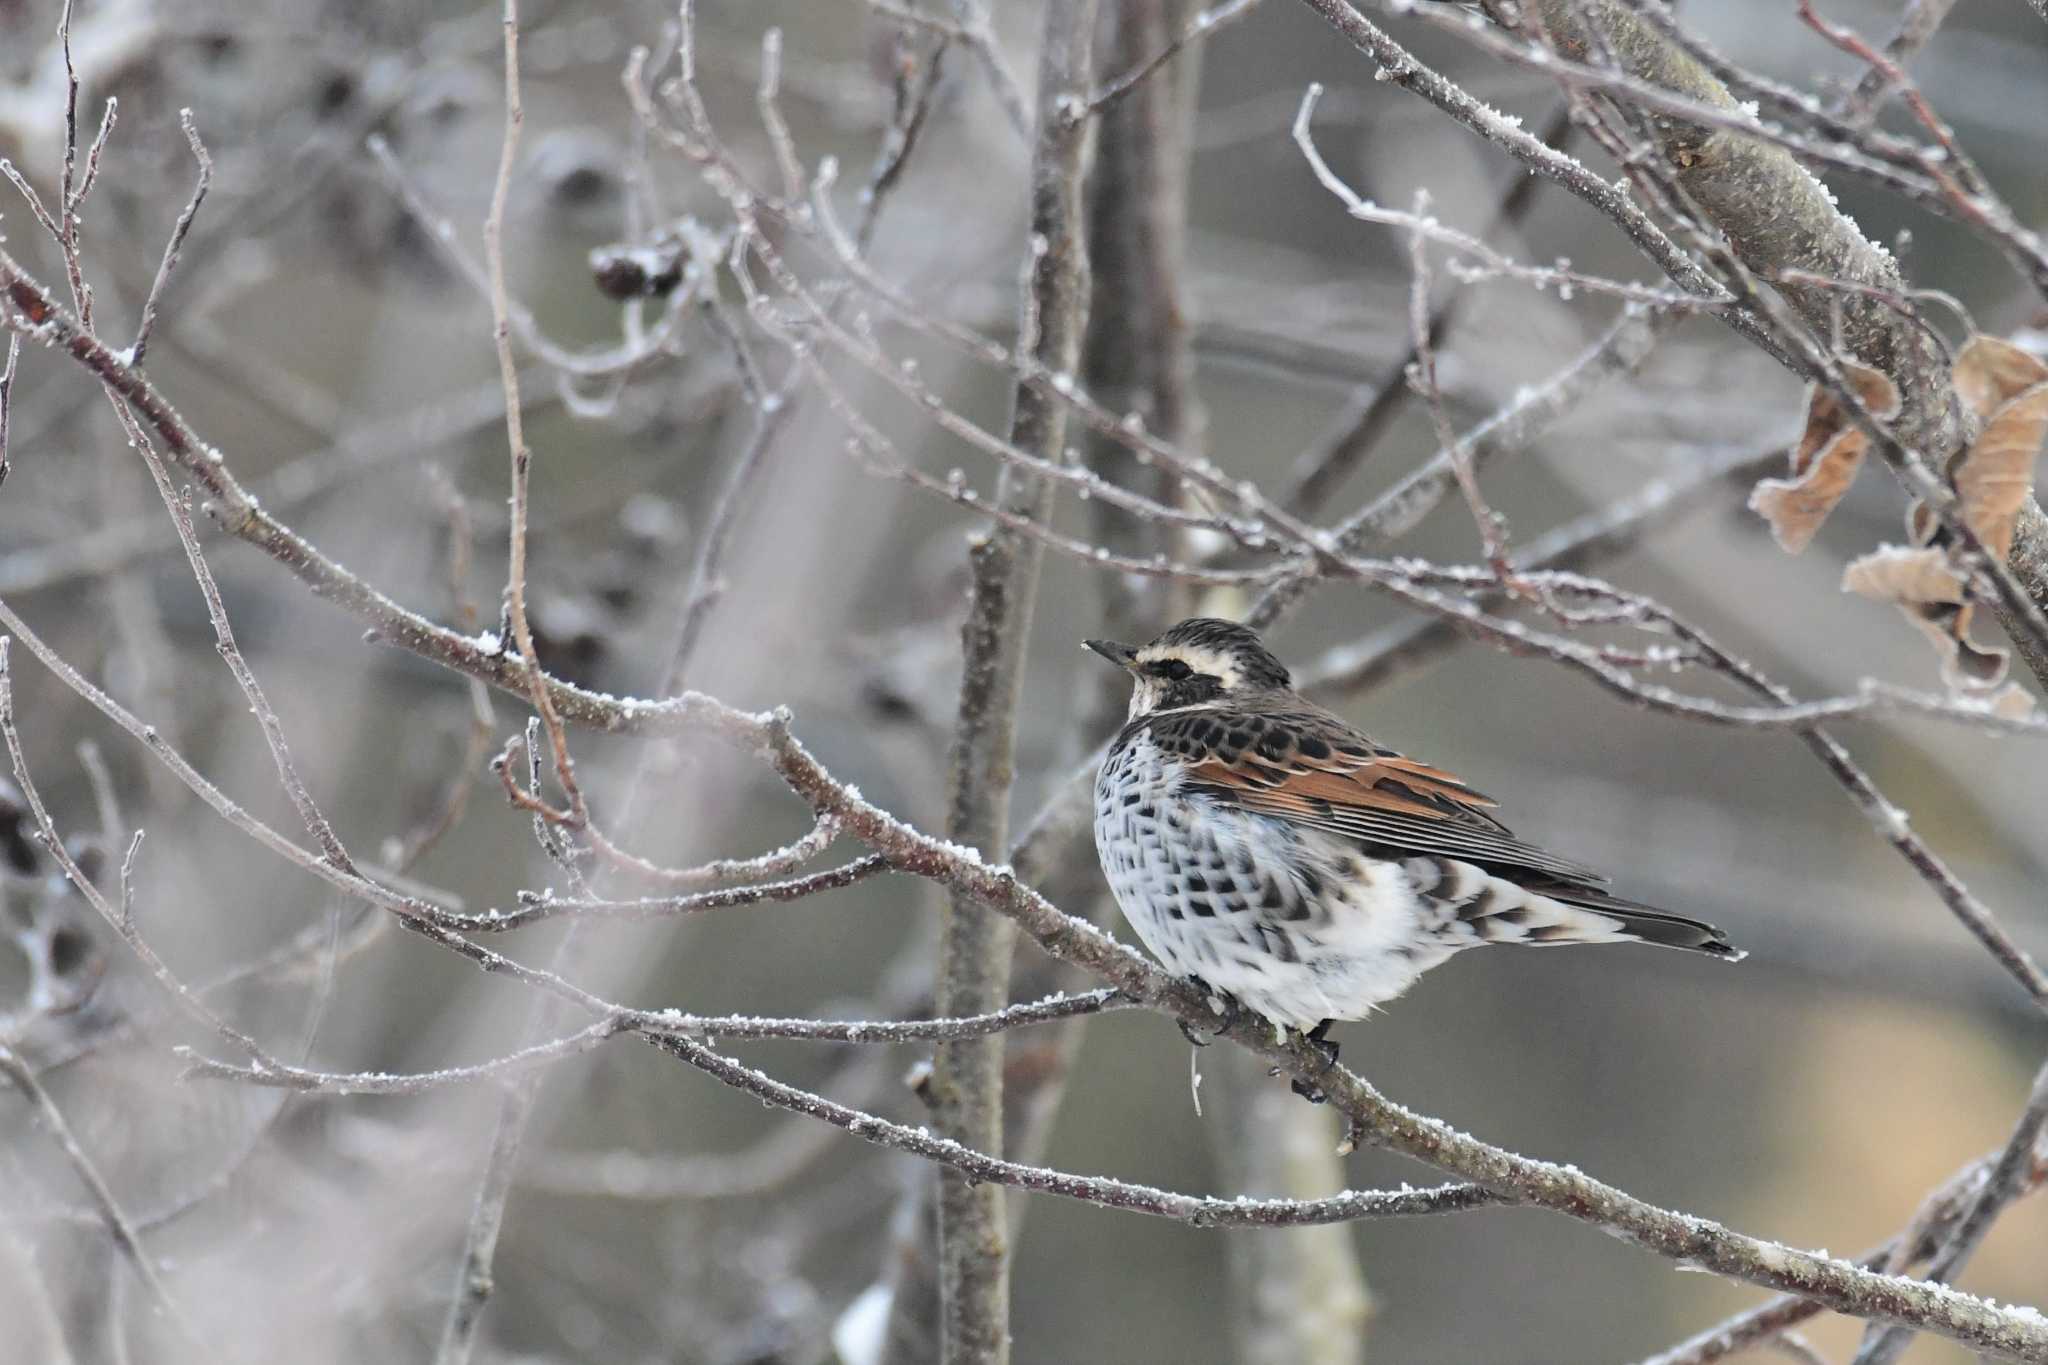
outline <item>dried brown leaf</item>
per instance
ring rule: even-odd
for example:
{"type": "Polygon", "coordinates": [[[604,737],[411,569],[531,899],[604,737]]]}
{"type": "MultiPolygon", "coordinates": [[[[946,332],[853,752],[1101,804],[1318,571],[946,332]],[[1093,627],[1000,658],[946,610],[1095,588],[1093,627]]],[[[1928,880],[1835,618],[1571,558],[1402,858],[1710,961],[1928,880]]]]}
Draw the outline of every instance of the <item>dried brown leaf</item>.
{"type": "Polygon", "coordinates": [[[1841,588],[1865,597],[1901,605],[1962,604],[1964,579],[1950,564],[1945,552],[1937,548],[1910,548],[1888,545],[1865,554],[1845,567],[1841,588]]]}
{"type": "Polygon", "coordinates": [[[1901,609],[1927,637],[1942,658],[1942,680],[1950,689],[1977,692],[1996,686],[2005,676],[2008,664],[2008,652],[2001,646],[1978,646],[1969,636],[1968,627],[1972,610],[1968,605],[1927,604],[1923,605],[1902,605],[1901,609]]]}
{"type": "Polygon", "coordinates": [[[1762,478],[1752,491],[1748,506],[1767,520],[1780,547],[1790,554],[1803,551],[1852,483],[1868,444],[1866,434],[1853,428],[1839,431],[1814,454],[1803,474],[1791,479],[1762,478]]]}
{"type": "Polygon", "coordinates": [[[1980,334],[1971,337],[1959,353],[1953,369],[1953,381],[1958,392],[1978,418],[1987,419],[1994,410],[2023,391],[2048,381],[2048,363],[2031,352],[2004,340],[1980,334]]]}
{"type": "MultiPolygon", "coordinates": [[[[1775,539],[1787,553],[1799,553],[1810,543],[1822,523],[1845,494],[1855,475],[1869,443],[1866,434],[1850,422],[1848,415],[1832,394],[1816,386],[1809,390],[1806,422],[1800,439],[1791,453],[1791,478],[1761,480],[1754,489],[1748,505],[1770,523],[1775,539]]],[[[1890,420],[1900,409],[1899,395],[1891,380],[1880,372],[1851,361],[1843,361],[1842,370],[1865,407],[1881,420],[1890,420]]]]}
{"type": "Polygon", "coordinates": [[[1848,564],[1843,577],[1843,590],[1896,605],[1928,638],[1942,658],[1942,676],[1948,687],[1976,692],[1997,685],[2005,676],[2009,656],[2003,648],[1978,646],[1969,636],[1968,629],[1973,609],[1964,599],[1964,579],[1941,548],[1884,546],[1848,564]]]}
{"type": "MultiPolygon", "coordinates": [[[[1816,453],[1838,432],[1852,425],[1832,393],[1814,384],[1808,390],[1806,426],[1792,456],[1792,470],[1795,475],[1804,474],[1816,453]]],[[[1881,372],[1854,361],[1845,360],[1839,363],[1843,373],[1865,408],[1881,421],[1889,421],[1898,414],[1901,404],[1899,393],[1890,378],[1881,372]]]]}
{"type": "Polygon", "coordinates": [[[2032,493],[2035,463],[2048,427],[2048,380],[2027,388],[1992,410],[1982,430],[1955,468],[1954,480],[1965,520],[1990,552],[2002,562],[2010,551],[2015,517],[2032,493]]]}

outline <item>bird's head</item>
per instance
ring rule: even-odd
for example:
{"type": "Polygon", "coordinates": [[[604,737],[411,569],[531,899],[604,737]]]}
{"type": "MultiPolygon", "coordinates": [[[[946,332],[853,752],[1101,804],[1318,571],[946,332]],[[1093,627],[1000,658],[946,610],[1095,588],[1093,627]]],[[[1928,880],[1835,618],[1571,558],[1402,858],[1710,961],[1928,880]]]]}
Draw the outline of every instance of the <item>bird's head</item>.
{"type": "Polygon", "coordinates": [[[1129,714],[1134,717],[1153,712],[1284,690],[1292,686],[1289,672],[1248,627],[1215,618],[1190,618],[1171,627],[1144,646],[1134,646],[1099,640],[1085,640],[1085,646],[1132,674],[1135,684],[1129,714]]]}

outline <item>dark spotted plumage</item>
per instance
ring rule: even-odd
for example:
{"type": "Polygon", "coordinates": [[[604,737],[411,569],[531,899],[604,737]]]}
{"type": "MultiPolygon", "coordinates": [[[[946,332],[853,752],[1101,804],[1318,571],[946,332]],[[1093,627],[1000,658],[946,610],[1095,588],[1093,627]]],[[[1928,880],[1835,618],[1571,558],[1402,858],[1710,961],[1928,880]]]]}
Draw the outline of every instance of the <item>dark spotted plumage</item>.
{"type": "Polygon", "coordinates": [[[1135,678],[1130,718],[1111,746],[1098,778],[1095,832],[1104,872],[1127,920],[1168,969],[1197,979],[1280,1025],[1311,1031],[1334,1019],[1358,1018],[1401,993],[1424,971],[1462,948],[1492,942],[1543,944],[1642,941],[1734,959],[1742,955],[1712,926],[1611,895],[1597,871],[1521,841],[1490,812],[1495,802],[1448,773],[1384,748],[1291,690],[1291,675],[1248,628],[1219,619],[1184,620],[1144,647],[1087,642],[1135,678]]]}

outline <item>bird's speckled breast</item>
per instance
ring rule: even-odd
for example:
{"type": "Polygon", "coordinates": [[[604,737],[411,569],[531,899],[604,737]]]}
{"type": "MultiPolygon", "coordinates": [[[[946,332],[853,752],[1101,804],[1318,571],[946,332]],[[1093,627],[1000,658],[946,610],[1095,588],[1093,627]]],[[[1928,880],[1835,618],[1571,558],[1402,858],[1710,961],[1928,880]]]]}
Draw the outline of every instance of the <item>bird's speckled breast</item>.
{"type": "Polygon", "coordinates": [[[1127,921],[1171,973],[1196,977],[1268,1018],[1307,1029],[1324,1017],[1354,1018],[1406,988],[1422,965],[1412,954],[1417,901],[1398,864],[1364,857],[1345,841],[1226,805],[1187,788],[1180,760],[1160,748],[1141,727],[1110,752],[1097,779],[1095,833],[1104,874],[1127,921]]]}

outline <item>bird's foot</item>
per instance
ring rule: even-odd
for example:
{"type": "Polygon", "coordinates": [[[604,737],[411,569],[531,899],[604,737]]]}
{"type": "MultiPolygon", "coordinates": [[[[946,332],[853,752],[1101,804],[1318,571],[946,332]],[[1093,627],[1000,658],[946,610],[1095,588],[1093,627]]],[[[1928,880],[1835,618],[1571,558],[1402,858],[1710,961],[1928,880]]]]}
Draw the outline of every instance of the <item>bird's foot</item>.
{"type": "Polygon", "coordinates": [[[1339,1044],[1327,1036],[1335,1020],[1325,1018],[1313,1029],[1303,1034],[1303,1038],[1321,1053],[1323,1061],[1315,1080],[1296,1078],[1291,1083],[1292,1091],[1315,1105],[1325,1103],[1328,1096],[1317,1081],[1336,1064],[1339,1052],[1339,1044]]]}
{"type": "Polygon", "coordinates": [[[1231,995],[1216,990],[1197,978],[1190,978],[1193,985],[1207,994],[1212,1008],[1219,1015],[1220,1023],[1205,1035],[1186,1019],[1176,1019],[1177,1026],[1189,1043],[1198,1048],[1208,1047],[1214,1038],[1226,1032],[1237,1022],[1244,1012],[1243,1006],[1231,995]]]}

